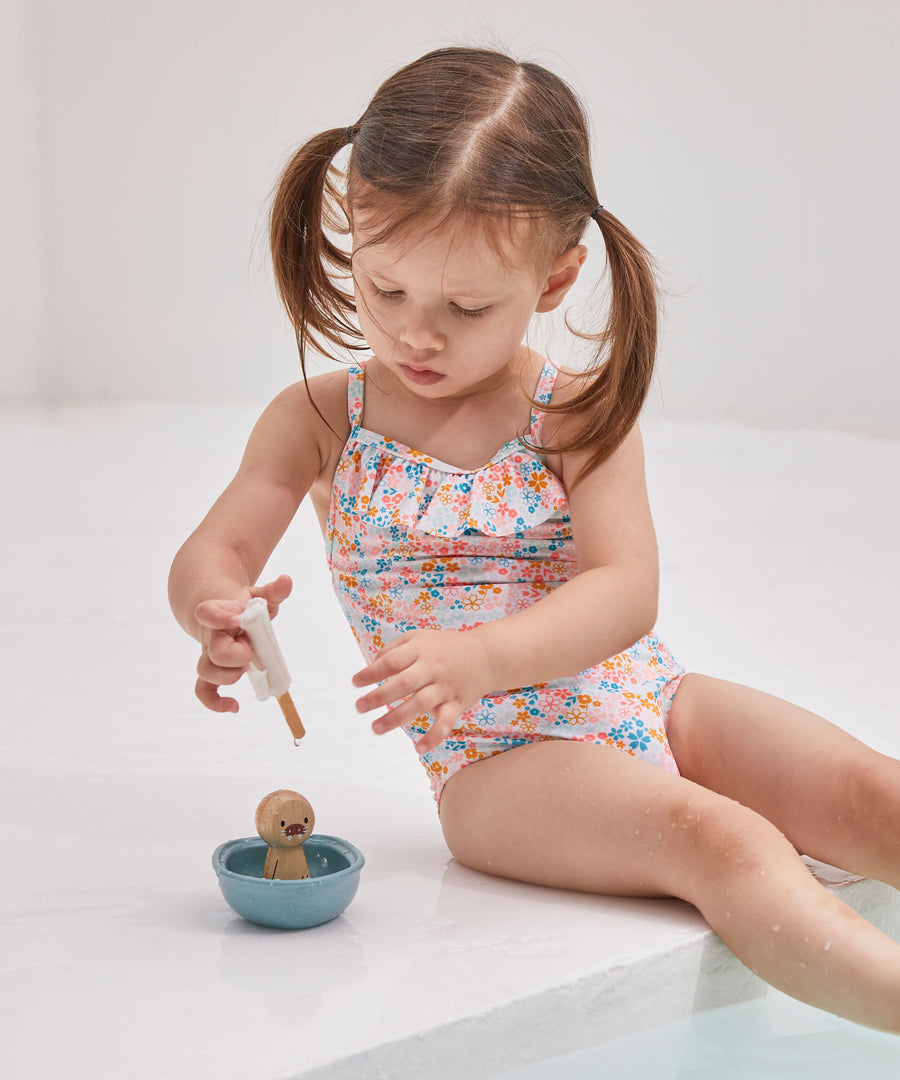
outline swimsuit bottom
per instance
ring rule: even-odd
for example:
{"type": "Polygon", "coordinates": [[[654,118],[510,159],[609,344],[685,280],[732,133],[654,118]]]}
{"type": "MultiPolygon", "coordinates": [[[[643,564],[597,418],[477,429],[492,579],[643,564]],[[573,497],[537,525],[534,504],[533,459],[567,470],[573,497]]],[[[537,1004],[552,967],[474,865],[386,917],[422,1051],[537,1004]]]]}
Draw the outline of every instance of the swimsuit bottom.
{"type": "MultiPolygon", "coordinates": [[[[442,789],[449,779],[464,767],[502,752],[541,741],[566,739],[616,748],[678,775],[678,770],[666,736],[669,708],[685,672],[654,634],[648,634],[626,651],[572,677],[486,696],[464,714],[448,738],[420,759],[429,776],[434,796],[439,805],[442,789]]],[[[415,740],[426,733],[430,725],[427,715],[403,729],[415,740]]]]}

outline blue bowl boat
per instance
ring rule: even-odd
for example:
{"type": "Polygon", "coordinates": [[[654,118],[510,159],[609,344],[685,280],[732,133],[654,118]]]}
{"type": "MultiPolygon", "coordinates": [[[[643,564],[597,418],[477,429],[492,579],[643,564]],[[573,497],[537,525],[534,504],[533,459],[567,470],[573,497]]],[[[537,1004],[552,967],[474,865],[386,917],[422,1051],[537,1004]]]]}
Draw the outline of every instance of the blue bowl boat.
{"type": "Polygon", "coordinates": [[[314,833],[303,844],[311,876],[301,880],[265,879],[263,873],[268,844],[258,837],[238,839],[225,842],[216,849],[212,861],[224,899],[234,911],[251,922],[281,929],[303,929],[323,924],[337,917],[349,904],[357,892],[360,873],[366,859],[355,846],[340,838],[314,833]]]}

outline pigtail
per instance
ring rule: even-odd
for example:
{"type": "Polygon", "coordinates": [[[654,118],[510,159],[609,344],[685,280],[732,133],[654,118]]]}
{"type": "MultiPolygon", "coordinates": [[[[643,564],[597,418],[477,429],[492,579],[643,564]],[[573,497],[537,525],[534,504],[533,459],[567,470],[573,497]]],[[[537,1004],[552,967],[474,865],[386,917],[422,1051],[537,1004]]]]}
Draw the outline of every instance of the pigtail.
{"type": "Polygon", "coordinates": [[[580,374],[581,386],[564,402],[543,407],[546,411],[572,414],[576,419],[577,435],[565,445],[547,448],[557,453],[591,449],[591,455],[576,479],[576,483],[611,455],[625,438],[637,420],[651,385],[657,348],[658,322],[658,289],[650,253],[614,215],[600,206],[592,216],[603,234],[607,256],[611,295],[606,325],[599,333],[590,334],[568,327],[581,338],[596,342],[594,361],[580,374]]]}
{"type": "Polygon", "coordinates": [[[362,350],[361,335],[352,318],[356,310],[353,294],[341,288],[335,278],[350,278],[350,256],[333,242],[327,231],[348,233],[348,225],[339,218],[340,192],[335,182],[338,175],[332,164],[335,154],[351,140],[351,128],[330,129],[312,138],[295,152],[283,171],[276,188],[269,220],[269,239],[276,282],[282,302],[295,329],[303,374],[306,379],[305,355],[308,344],[331,359],[330,346],[362,350]]]}

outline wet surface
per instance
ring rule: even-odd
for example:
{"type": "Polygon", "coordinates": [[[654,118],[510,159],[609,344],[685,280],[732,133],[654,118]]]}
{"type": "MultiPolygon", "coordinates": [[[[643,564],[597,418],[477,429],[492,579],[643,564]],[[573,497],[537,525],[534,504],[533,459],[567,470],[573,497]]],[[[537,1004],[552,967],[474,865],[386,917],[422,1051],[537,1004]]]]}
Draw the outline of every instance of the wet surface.
{"type": "MultiPolygon", "coordinates": [[[[303,511],[270,562],[271,575],[293,573],[296,593],[279,614],[278,635],[295,680],[291,690],[308,732],[296,749],[275,702],[257,703],[249,684],[238,687],[239,715],[208,714],[192,697],[196,648],[174,624],[165,601],[165,582],[171,555],[231,476],[253,417],[242,410],[113,407],[4,414],[0,433],[4,509],[4,716],[0,744],[4,881],[0,909],[5,1027],[0,1072],[13,1077],[88,1073],[95,1078],[286,1076],[459,1020],[547,994],[547,1010],[567,1008],[555,991],[704,939],[704,923],[689,906],[673,901],[623,900],[554,892],[479,875],[455,864],[446,851],[425,777],[402,734],[375,738],[353,708],[358,653],[330,592],[313,515],[303,511]],[[336,921],[308,931],[272,932],[238,919],[220,896],[209,857],[221,841],[253,834],[253,811],[263,794],[283,785],[309,797],[322,832],[350,839],[367,857],[358,895],[336,921]]],[[[900,547],[900,445],[888,441],[665,424],[645,433],[663,569],[660,633],[685,665],[761,686],[820,711],[885,752],[900,756],[894,676],[882,668],[880,643],[893,639],[899,597],[894,555],[900,547]]],[[[681,982],[659,992],[693,1001],[698,988],[681,982]]]]}

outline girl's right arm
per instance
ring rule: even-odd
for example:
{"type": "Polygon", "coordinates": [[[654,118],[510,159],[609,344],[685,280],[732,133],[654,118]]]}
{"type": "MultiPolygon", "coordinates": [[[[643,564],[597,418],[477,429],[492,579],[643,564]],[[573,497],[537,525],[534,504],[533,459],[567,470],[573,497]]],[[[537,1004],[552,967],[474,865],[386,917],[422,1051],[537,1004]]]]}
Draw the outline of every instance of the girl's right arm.
{"type": "MultiPolygon", "coordinates": [[[[311,486],[327,473],[330,480],[342,443],[313,408],[304,385],[300,382],[282,392],[265,410],[252,432],[238,472],[195,531],[175,555],[169,578],[169,602],[180,625],[202,645],[195,693],[204,705],[215,711],[238,711],[236,699],[219,697],[218,687],[235,683],[248,668],[252,654],[246,636],[240,632],[240,616],[250,597],[261,596],[267,600],[271,616],[291,591],[291,580],[285,576],[257,588],[257,578],[311,486]]],[[[309,380],[317,404],[338,433],[346,431],[346,374],[337,372],[309,380]]]]}

